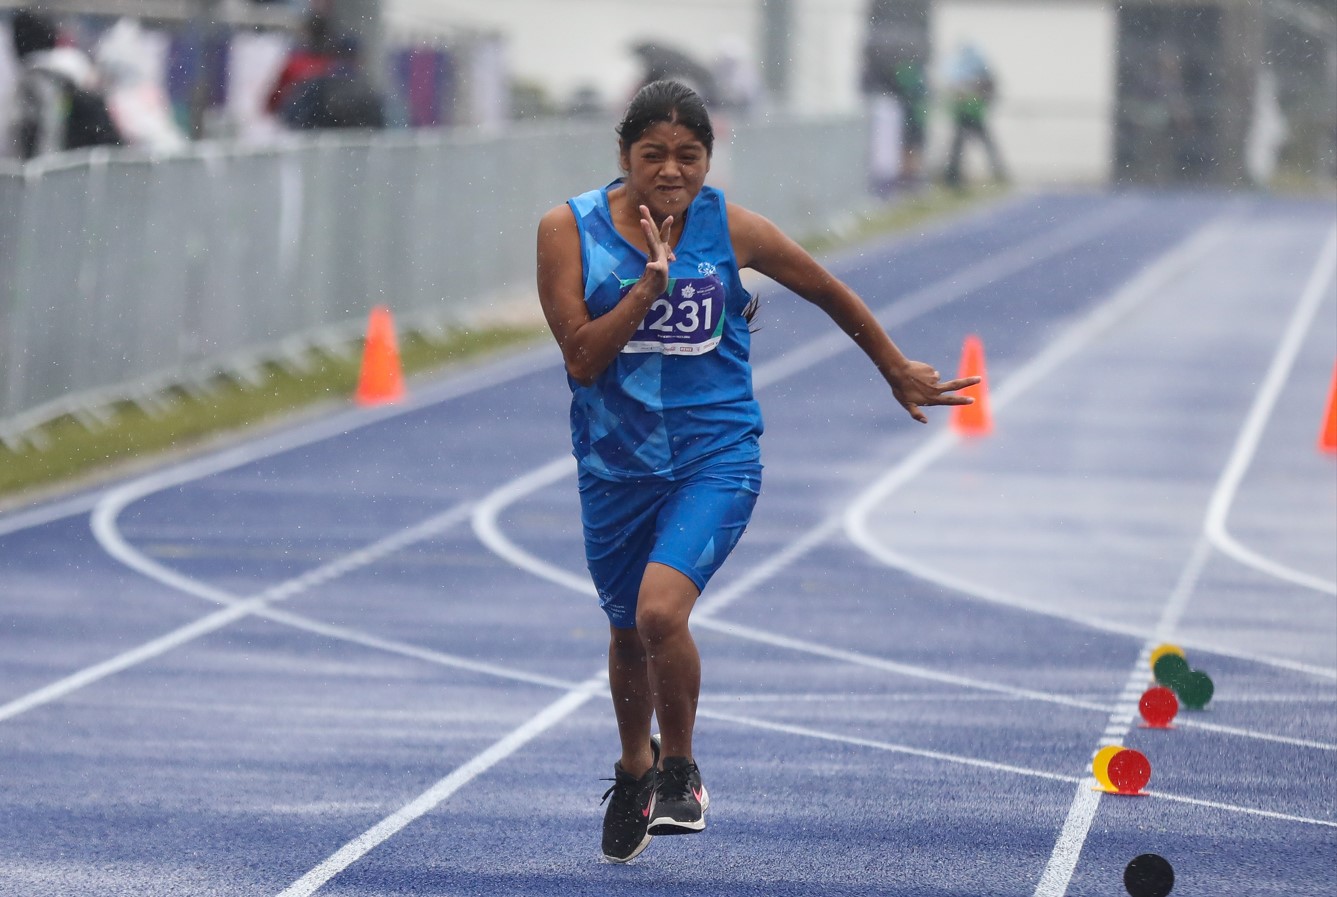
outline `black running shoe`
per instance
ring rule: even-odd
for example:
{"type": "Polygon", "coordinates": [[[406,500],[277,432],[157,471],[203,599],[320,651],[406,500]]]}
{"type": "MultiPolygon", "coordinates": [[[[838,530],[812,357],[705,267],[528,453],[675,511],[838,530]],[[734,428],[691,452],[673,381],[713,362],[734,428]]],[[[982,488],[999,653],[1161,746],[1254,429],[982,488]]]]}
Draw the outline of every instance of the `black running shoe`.
{"type": "Polygon", "coordinates": [[[671,757],[664,760],[655,789],[648,830],[651,835],[693,834],[702,831],[706,825],[704,815],[709,805],[709,797],[696,764],[691,759],[671,757]]]}
{"type": "Polygon", "coordinates": [[[640,854],[650,842],[651,836],[646,829],[654,798],[660,749],[658,736],[651,739],[653,761],[651,768],[638,780],[626,772],[619,762],[615,763],[613,785],[604,793],[602,802],[608,802],[603,824],[602,853],[608,861],[618,863],[628,862],[640,854]]]}

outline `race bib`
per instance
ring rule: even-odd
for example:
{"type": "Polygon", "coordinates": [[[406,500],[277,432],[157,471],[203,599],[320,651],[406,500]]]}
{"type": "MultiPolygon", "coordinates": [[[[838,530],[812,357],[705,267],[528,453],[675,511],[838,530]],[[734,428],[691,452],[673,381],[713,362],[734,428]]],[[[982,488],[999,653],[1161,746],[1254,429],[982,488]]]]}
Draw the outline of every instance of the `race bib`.
{"type": "MultiPolygon", "coordinates": [[[[628,353],[657,353],[673,355],[699,355],[714,350],[720,342],[726,309],[724,283],[714,274],[702,277],[670,279],[667,290],[654,301],[640,326],[622,351],[628,353]]],[[[622,283],[621,296],[625,295],[637,281],[629,280],[622,283]]]]}

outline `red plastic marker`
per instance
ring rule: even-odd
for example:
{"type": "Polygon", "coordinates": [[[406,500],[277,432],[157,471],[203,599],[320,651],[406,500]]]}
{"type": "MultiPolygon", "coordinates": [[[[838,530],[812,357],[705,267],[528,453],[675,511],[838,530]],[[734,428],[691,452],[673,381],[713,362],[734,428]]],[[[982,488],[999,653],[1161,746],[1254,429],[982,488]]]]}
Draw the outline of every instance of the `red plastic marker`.
{"type": "Polygon", "coordinates": [[[1135,750],[1126,748],[1113,756],[1109,761],[1108,774],[1116,793],[1123,795],[1139,795],[1150,779],[1151,769],[1149,762],[1143,754],[1135,750]]]}
{"type": "Polygon", "coordinates": [[[1174,728],[1171,724],[1179,709],[1178,698],[1172,689],[1162,686],[1152,686],[1142,696],[1139,703],[1139,709],[1147,728],[1165,729],[1174,728]]]}

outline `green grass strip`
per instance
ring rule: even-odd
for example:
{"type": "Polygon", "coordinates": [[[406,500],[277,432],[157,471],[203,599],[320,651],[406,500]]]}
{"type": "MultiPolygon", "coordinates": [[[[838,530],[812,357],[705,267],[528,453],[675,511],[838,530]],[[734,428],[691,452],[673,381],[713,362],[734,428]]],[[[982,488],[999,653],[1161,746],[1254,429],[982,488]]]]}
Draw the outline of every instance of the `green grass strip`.
{"type": "MultiPolygon", "coordinates": [[[[0,497],[12,498],[41,487],[85,477],[92,472],[114,473],[128,460],[190,449],[218,436],[277,419],[318,404],[351,403],[360,370],[360,343],[351,345],[348,359],[312,351],[301,368],[268,364],[261,368],[256,383],[220,376],[211,383],[207,393],[196,398],[176,389],[157,397],[165,406],[150,413],[129,401],[110,407],[111,421],[90,429],[71,416],[57,418],[30,434],[46,446],[13,451],[0,445],[0,497]]],[[[438,341],[410,331],[399,338],[401,366],[406,376],[426,372],[541,338],[545,331],[536,326],[508,326],[454,332],[438,341]]]]}

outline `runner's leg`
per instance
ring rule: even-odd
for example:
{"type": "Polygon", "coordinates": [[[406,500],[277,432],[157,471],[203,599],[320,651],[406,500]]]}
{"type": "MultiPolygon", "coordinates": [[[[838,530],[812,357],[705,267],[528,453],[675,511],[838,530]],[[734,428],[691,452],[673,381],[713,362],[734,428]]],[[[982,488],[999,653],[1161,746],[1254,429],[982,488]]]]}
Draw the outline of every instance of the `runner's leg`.
{"type": "Polygon", "coordinates": [[[622,629],[610,626],[609,669],[610,687],[622,750],[620,763],[625,770],[638,778],[654,764],[650,747],[651,721],[654,706],[648,673],[647,654],[637,628],[622,629]]]}
{"type": "Polygon", "coordinates": [[[647,565],[639,594],[636,617],[637,627],[648,661],[648,682],[662,739],[662,757],[692,757],[692,738],[701,682],[700,656],[688,626],[688,616],[700,592],[691,579],[672,567],[653,562],[647,565]]]}

